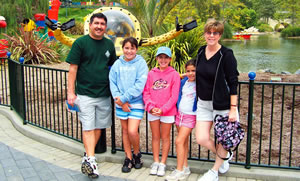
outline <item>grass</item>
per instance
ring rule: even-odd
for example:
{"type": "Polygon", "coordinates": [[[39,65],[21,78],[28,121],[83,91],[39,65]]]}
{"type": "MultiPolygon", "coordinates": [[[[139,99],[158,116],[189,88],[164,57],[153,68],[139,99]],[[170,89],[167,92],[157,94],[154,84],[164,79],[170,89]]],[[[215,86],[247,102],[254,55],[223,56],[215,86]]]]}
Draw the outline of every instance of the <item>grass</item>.
{"type": "Polygon", "coordinates": [[[82,8],[84,9],[78,8],[60,8],[59,10],[58,21],[62,23],[63,23],[73,18],[75,19],[75,21],[84,23],[84,22],[83,18],[94,11],[96,9],[88,9],[82,8]]]}

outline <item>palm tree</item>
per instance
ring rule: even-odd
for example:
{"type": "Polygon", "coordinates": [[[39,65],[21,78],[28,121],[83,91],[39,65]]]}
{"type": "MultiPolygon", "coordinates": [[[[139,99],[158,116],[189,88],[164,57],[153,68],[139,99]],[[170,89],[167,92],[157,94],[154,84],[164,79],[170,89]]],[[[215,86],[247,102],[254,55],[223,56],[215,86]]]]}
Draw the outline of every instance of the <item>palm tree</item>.
{"type": "MultiPolygon", "coordinates": [[[[131,1],[133,5],[134,6],[127,6],[126,9],[130,11],[133,15],[135,15],[139,22],[140,22],[142,31],[143,37],[152,37],[161,33],[163,23],[168,14],[181,0],[133,0],[131,1]]],[[[174,21],[175,23],[175,18],[174,21]]]]}

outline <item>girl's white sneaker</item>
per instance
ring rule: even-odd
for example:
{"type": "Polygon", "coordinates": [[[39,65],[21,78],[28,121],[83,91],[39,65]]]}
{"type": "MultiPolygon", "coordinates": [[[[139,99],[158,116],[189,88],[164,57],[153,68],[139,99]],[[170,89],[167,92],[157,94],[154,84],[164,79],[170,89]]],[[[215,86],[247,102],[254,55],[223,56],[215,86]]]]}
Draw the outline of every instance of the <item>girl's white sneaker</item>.
{"type": "Polygon", "coordinates": [[[159,166],[159,163],[157,162],[153,162],[155,163],[152,163],[150,171],[150,175],[157,175],[158,170],[159,166]]]}
{"type": "Polygon", "coordinates": [[[163,163],[159,163],[159,166],[157,172],[157,176],[164,176],[165,174],[166,169],[166,165],[163,163]]]}

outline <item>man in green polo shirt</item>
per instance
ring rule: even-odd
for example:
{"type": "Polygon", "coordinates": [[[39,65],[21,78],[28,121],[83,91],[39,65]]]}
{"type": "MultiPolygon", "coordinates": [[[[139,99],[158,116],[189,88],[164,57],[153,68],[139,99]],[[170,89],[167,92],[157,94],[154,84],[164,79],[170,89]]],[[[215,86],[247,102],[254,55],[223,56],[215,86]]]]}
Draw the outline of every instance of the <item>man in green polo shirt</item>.
{"type": "Polygon", "coordinates": [[[109,87],[109,81],[108,77],[109,73],[109,66],[111,66],[117,58],[116,57],[115,48],[113,42],[105,37],[104,36],[107,26],[107,19],[105,15],[101,13],[91,15],[89,26],[90,30],[88,35],[83,36],[79,38],[74,42],[66,60],[70,65],[68,77],[68,103],[72,105],[75,103],[79,105],[80,111],[78,114],[80,120],[82,124],[83,136],[83,141],[86,153],[83,156],[81,169],[82,173],[87,175],[93,178],[97,178],[99,175],[97,164],[95,158],[95,147],[101,135],[101,129],[107,128],[111,126],[111,114],[112,108],[109,87]]]}

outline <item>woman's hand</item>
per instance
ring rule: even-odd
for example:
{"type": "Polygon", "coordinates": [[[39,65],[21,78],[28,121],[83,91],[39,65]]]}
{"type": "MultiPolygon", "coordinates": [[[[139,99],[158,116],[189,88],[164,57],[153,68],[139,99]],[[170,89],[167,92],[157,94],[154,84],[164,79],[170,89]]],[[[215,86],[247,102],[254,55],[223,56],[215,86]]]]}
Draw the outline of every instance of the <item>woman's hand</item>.
{"type": "Polygon", "coordinates": [[[237,108],[235,107],[231,107],[229,112],[229,116],[228,114],[229,118],[228,120],[229,122],[233,122],[237,121],[237,108]]]}
{"type": "Polygon", "coordinates": [[[122,105],[122,110],[125,112],[131,112],[130,108],[131,106],[127,101],[126,103],[122,105]]]}

